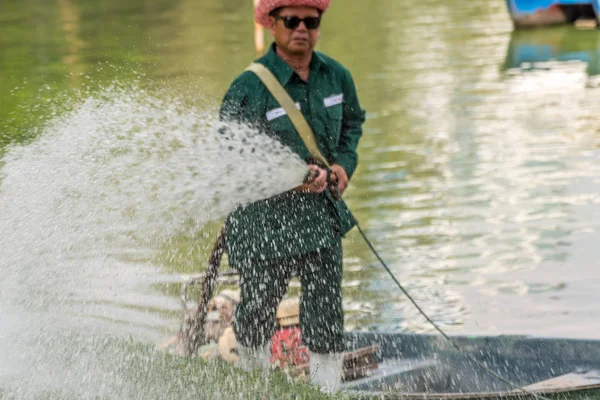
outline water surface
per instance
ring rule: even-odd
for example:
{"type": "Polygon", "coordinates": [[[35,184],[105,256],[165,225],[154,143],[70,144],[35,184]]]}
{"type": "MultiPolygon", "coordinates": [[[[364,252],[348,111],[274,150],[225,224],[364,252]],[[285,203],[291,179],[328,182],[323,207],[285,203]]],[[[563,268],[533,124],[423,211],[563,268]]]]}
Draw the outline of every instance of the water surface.
{"type": "MultiPolygon", "coordinates": [[[[342,62],[352,71],[368,119],[359,149],[360,164],[346,197],[349,204],[392,269],[433,319],[450,332],[600,338],[599,272],[600,186],[600,38],[596,31],[579,31],[569,27],[514,33],[503,2],[363,0],[337,0],[325,16],[319,49],[342,62]]],[[[13,145],[29,143],[45,133],[43,124],[79,104],[81,91],[101,90],[117,82],[156,92],[156,86],[171,98],[182,97],[182,105],[174,104],[175,113],[192,107],[212,115],[229,83],[254,57],[250,0],[203,1],[169,0],[89,3],[81,1],[19,2],[12,0],[0,4],[0,155],[13,145]]],[[[63,318],[74,320],[85,316],[102,322],[94,329],[123,335],[143,331],[145,340],[156,343],[178,329],[178,288],[180,274],[200,270],[221,221],[217,219],[195,235],[174,237],[171,243],[146,251],[130,243],[122,262],[137,263],[120,282],[128,288],[114,298],[109,274],[89,272],[90,291],[77,291],[75,303],[88,305],[63,318]]],[[[348,329],[428,332],[432,331],[382,271],[355,231],[345,242],[345,304],[348,329]]],[[[9,309],[0,323],[6,335],[15,335],[22,329],[9,309]]],[[[15,361],[13,355],[0,351],[0,361],[15,361]]],[[[28,252],[29,244],[1,251],[28,252]]]]}

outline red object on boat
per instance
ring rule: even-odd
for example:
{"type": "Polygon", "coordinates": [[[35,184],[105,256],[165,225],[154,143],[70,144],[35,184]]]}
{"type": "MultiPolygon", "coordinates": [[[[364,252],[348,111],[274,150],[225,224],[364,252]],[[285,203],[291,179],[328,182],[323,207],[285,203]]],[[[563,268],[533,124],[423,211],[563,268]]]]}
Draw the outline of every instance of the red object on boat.
{"type": "Polygon", "coordinates": [[[280,367],[298,366],[309,363],[309,352],[302,342],[302,336],[300,327],[296,326],[279,329],[272,337],[271,352],[271,357],[270,362],[280,367]]]}

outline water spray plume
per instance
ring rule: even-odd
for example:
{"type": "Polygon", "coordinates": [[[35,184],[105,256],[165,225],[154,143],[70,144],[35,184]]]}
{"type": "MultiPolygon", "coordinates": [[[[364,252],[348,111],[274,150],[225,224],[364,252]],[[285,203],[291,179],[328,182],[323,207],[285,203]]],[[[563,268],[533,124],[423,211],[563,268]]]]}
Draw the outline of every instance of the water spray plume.
{"type": "MultiPolygon", "coordinates": [[[[0,353],[0,387],[21,398],[59,390],[81,398],[108,395],[121,383],[114,364],[128,355],[115,349],[111,357],[98,355],[107,338],[131,338],[140,343],[156,343],[163,337],[156,327],[173,327],[174,321],[143,311],[172,304],[175,309],[177,301],[150,289],[151,284],[177,280],[153,264],[157,251],[176,235],[194,236],[207,222],[220,219],[239,205],[266,198],[300,185],[307,174],[306,164],[280,143],[245,126],[221,124],[213,110],[198,109],[167,93],[154,96],[139,88],[126,88],[116,85],[83,97],[78,106],[48,122],[37,139],[26,145],[12,147],[6,151],[0,173],[0,335],[3,343],[0,353]]],[[[136,387],[133,379],[129,398],[143,398],[144,390],[136,387]]]]}

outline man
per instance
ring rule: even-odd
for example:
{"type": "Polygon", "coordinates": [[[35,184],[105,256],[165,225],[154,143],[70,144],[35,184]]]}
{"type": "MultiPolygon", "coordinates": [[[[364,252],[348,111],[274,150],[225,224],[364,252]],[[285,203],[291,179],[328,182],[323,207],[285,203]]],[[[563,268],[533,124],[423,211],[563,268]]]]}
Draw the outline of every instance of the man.
{"type": "MultiPolygon", "coordinates": [[[[241,207],[228,217],[226,223],[226,238],[229,263],[240,273],[241,301],[237,308],[234,326],[243,368],[268,367],[269,341],[274,332],[276,310],[286,290],[292,272],[297,272],[302,288],[300,317],[303,339],[310,351],[311,381],[325,390],[334,391],[339,388],[344,347],[342,299],[341,295],[342,263],[341,237],[355,224],[344,203],[335,199],[327,180],[327,172],[322,165],[316,165],[289,117],[255,73],[246,71],[233,82],[223,101],[220,114],[222,119],[248,124],[276,138],[306,160],[317,175],[313,182],[277,196],[241,207]]],[[[321,150],[337,179],[336,190],[343,194],[357,165],[356,147],[362,134],[364,117],[350,73],[340,64],[314,49],[320,35],[320,21],[331,0],[260,0],[255,10],[255,20],[270,30],[275,42],[266,55],[256,61],[267,67],[289,94],[311,127],[321,150]]]]}

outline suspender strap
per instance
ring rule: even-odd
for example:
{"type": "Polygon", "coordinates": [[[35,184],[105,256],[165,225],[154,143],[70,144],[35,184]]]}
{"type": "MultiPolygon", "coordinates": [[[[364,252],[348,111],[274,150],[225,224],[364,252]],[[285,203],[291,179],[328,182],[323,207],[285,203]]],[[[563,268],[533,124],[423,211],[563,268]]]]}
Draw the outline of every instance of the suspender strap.
{"type": "Polygon", "coordinates": [[[296,107],[294,102],[285,89],[279,82],[269,69],[259,63],[252,63],[246,70],[255,73],[286,112],[312,157],[324,166],[329,168],[329,163],[319,149],[314,133],[301,112],[296,107]]]}

